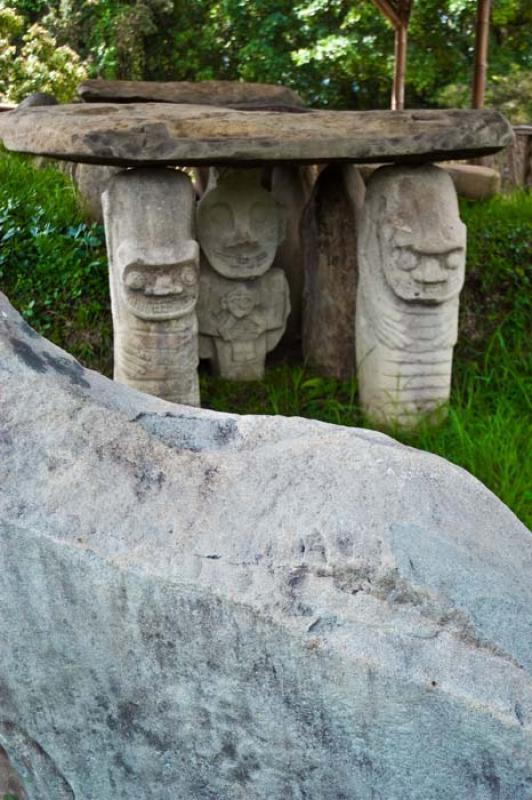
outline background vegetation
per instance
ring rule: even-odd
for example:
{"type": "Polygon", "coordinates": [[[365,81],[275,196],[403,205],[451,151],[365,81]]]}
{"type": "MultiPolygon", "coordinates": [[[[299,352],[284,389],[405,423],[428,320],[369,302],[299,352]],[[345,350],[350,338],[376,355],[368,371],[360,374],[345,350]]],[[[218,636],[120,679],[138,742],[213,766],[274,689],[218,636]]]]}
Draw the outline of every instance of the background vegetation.
{"type": "MultiPolygon", "coordinates": [[[[462,203],[462,216],[468,227],[468,252],[467,277],[461,304],[460,340],[456,350],[451,404],[448,420],[437,429],[423,428],[409,434],[390,432],[405,443],[440,454],[470,471],[502,498],[527,524],[532,526],[531,391],[532,360],[530,351],[532,238],[532,195],[520,193],[480,203],[462,203]]],[[[99,225],[87,225],[82,219],[71,182],[54,168],[36,170],[25,157],[0,153],[0,286],[32,326],[78,358],[87,366],[112,376],[112,335],[103,230],[99,225]]],[[[356,381],[342,383],[316,375],[280,349],[273,356],[264,382],[236,383],[213,378],[205,372],[200,376],[203,406],[242,413],[268,413],[310,417],[350,426],[365,424],[357,403],[356,381]]]]}
{"type": "MultiPolygon", "coordinates": [[[[60,99],[66,99],[83,76],[114,78],[170,80],[237,79],[282,83],[297,89],[311,105],[339,108],[388,107],[393,54],[393,30],[369,0],[141,0],[0,0],[0,96],[16,101],[35,89],[56,91],[60,99]]],[[[473,0],[414,0],[409,36],[407,87],[407,106],[421,106],[469,104],[476,4],[473,0]]],[[[488,102],[504,110],[515,123],[532,120],[532,4],[527,0],[498,0],[493,5],[489,60],[488,102]]]]}

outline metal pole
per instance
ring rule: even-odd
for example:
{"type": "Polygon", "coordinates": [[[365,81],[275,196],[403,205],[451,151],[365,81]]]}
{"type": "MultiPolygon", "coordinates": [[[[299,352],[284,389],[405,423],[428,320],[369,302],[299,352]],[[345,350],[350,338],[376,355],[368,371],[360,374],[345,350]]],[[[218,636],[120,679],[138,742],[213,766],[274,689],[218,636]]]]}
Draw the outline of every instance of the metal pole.
{"type": "Polygon", "coordinates": [[[490,10],[491,0],[478,0],[477,5],[476,31],[475,50],[475,61],[472,100],[472,108],[482,108],[484,103],[485,86],[486,82],[488,45],[490,17],[490,10]]]}

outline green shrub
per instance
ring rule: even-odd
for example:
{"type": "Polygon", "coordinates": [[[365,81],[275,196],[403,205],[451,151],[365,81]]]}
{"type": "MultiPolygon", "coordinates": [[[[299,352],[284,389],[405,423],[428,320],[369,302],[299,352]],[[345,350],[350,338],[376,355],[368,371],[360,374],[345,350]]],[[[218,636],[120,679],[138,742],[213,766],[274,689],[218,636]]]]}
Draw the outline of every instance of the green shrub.
{"type": "Polygon", "coordinates": [[[85,224],[78,209],[75,192],[71,181],[52,167],[35,170],[31,161],[21,156],[0,154],[0,287],[11,298],[26,320],[40,332],[94,368],[110,374],[112,336],[103,230],[101,226],[85,224]]]}
{"type": "Polygon", "coordinates": [[[61,102],[67,102],[74,96],[76,85],[87,76],[87,71],[78,54],[70,47],[66,45],[59,46],[53,34],[41,25],[33,24],[26,29],[26,19],[11,8],[0,7],[0,97],[11,102],[19,102],[28,95],[38,91],[51,93],[61,102]]]}

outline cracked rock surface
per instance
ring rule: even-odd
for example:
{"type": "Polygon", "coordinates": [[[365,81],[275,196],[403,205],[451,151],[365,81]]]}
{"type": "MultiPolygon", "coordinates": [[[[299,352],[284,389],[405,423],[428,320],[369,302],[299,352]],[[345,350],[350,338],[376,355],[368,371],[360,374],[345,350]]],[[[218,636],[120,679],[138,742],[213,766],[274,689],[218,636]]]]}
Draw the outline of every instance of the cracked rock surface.
{"type": "Polygon", "coordinates": [[[507,508],[469,474],[439,458],[404,446],[379,433],[279,417],[242,417],[177,406],[128,389],[87,370],[31,330],[0,295],[0,741],[32,800],[433,800],[531,800],[532,783],[532,537],[507,508]]]}

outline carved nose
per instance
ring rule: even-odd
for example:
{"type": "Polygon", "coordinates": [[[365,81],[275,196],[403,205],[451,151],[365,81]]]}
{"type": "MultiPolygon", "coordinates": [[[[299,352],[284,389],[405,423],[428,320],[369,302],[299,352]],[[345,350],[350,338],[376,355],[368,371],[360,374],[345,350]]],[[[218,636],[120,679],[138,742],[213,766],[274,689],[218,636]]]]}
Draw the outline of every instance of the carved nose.
{"type": "Polygon", "coordinates": [[[446,276],[439,263],[438,259],[434,258],[425,258],[418,272],[419,280],[427,284],[445,282],[446,276]]]}
{"type": "Polygon", "coordinates": [[[240,246],[244,244],[251,245],[256,244],[256,238],[253,233],[250,227],[245,222],[241,222],[237,226],[234,235],[232,243],[235,246],[240,246]]]}

